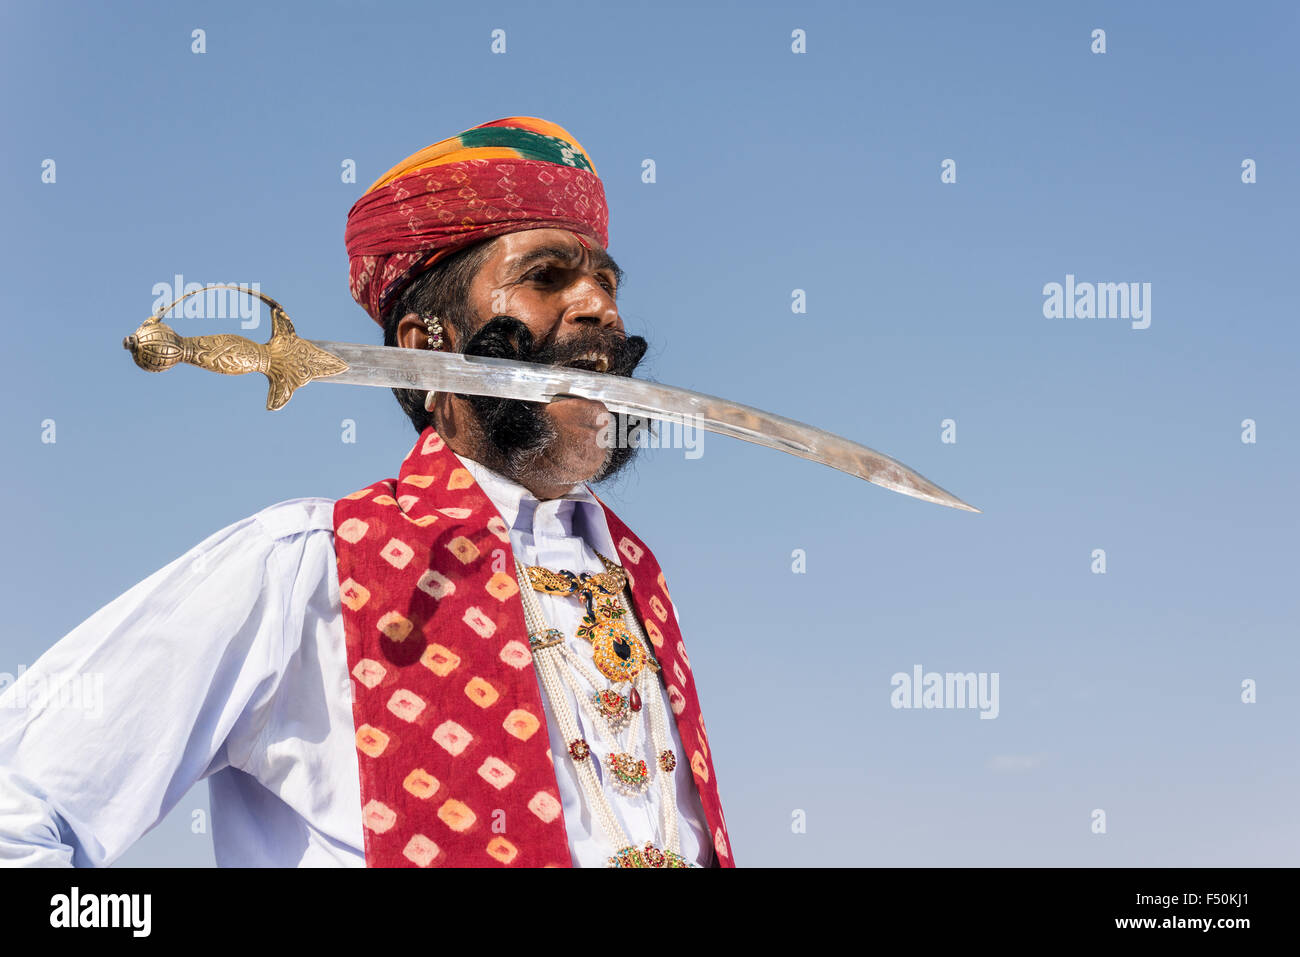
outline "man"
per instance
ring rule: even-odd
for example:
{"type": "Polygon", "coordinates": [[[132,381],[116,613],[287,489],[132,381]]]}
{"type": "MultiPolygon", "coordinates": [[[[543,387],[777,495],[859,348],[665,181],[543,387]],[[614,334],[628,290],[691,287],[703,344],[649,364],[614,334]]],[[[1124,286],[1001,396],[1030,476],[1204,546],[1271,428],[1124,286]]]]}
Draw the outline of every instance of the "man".
{"type": "MultiPolygon", "coordinates": [[[[398,474],[342,498],[284,501],[215,534],[96,613],[47,652],[4,696],[28,703],[0,710],[0,863],[35,865],[107,865],[171,809],[195,780],[209,778],[217,864],[243,866],[733,866],[704,724],[664,576],[649,549],[583,484],[617,473],[633,450],[609,446],[609,415],[599,403],[569,398],[542,407],[509,400],[394,390],[419,435],[398,474]],[[104,674],[103,715],[95,722],[41,699],[40,689],[76,672],[104,674]]],[[[615,300],[621,272],[608,253],[604,191],[586,152],[563,128],[534,117],[511,117],[469,130],[410,156],[378,180],[350,211],[346,236],[353,296],[384,329],[386,345],[518,358],[629,375],[645,351],[644,339],[626,337],[615,300]]]]}

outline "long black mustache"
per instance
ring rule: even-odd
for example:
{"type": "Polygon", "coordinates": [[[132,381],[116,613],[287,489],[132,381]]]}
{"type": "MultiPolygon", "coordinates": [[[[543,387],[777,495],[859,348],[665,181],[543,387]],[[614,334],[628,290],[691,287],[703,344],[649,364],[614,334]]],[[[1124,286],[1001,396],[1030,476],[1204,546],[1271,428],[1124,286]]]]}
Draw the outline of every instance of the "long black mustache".
{"type": "MultiPolygon", "coordinates": [[[[507,359],[550,365],[563,365],[593,351],[608,356],[608,374],[630,376],[645,355],[649,344],[642,336],[627,336],[601,328],[591,328],[587,333],[559,342],[536,344],[533,335],[524,323],[511,316],[499,315],[486,322],[466,343],[463,352],[468,355],[507,359]]],[[[545,414],[542,404],[507,398],[457,394],[471,405],[487,438],[502,456],[503,463],[518,463],[544,448],[556,438],[555,429],[545,414]]],[[[625,466],[635,454],[637,448],[630,442],[626,445],[615,445],[605,467],[596,479],[609,477],[625,466]]],[[[615,414],[613,425],[618,436],[628,435],[643,426],[639,423],[628,423],[626,414],[615,414]]]]}
{"type": "Polygon", "coordinates": [[[536,346],[531,332],[525,324],[512,316],[498,315],[483,325],[468,342],[464,354],[548,364],[563,364],[594,350],[609,356],[610,365],[607,374],[629,376],[647,352],[648,344],[642,336],[627,336],[607,330],[592,328],[584,335],[572,337],[561,342],[536,346]]]}

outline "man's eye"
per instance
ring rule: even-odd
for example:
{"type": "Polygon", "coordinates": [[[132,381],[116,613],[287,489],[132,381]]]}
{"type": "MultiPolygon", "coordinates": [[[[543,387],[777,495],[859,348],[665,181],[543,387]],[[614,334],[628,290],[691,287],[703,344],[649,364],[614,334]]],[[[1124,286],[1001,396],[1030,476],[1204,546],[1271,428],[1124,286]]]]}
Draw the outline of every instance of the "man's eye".
{"type": "MultiPolygon", "coordinates": [[[[523,277],[525,281],[540,282],[546,284],[559,281],[556,268],[551,265],[542,265],[529,270],[523,277]]],[[[612,296],[616,295],[617,288],[615,282],[604,276],[599,276],[598,280],[604,289],[612,296]]]]}

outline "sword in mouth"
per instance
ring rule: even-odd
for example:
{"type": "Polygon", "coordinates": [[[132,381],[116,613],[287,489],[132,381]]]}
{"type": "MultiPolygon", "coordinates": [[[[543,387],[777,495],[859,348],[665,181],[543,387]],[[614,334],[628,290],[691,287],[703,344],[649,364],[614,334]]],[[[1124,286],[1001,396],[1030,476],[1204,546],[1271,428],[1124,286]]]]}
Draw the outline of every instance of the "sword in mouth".
{"type": "Polygon", "coordinates": [[[959,510],[979,511],[892,457],[820,428],[711,395],[596,370],[602,357],[594,355],[591,369],[464,355],[458,353],[301,339],[280,304],[258,291],[242,289],[244,293],[257,296],[272,308],[272,336],[264,345],[230,333],[183,338],[161,321],[171,305],[146,321],[122,343],[143,370],[158,372],[183,363],[224,374],[262,373],[269,379],[268,410],[283,408],[295,390],[311,381],[492,396],[544,403],[575,397],[599,401],[611,412],[694,426],[817,462],[899,493],[959,510]]]}

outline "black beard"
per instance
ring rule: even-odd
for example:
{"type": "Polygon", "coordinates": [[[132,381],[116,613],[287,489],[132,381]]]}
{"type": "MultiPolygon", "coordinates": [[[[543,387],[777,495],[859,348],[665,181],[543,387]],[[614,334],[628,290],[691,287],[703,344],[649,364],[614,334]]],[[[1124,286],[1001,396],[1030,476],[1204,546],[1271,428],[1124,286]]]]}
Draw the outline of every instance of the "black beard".
{"type": "MultiPolygon", "coordinates": [[[[514,317],[499,315],[486,322],[467,342],[462,353],[469,355],[525,361],[548,365],[564,365],[593,350],[609,356],[608,374],[630,376],[649,347],[643,336],[629,337],[597,327],[561,343],[537,346],[528,327],[514,317]]],[[[498,397],[457,394],[471,405],[487,442],[484,465],[517,482],[543,452],[560,439],[557,428],[545,413],[545,404],[498,397]]],[[[627,436],[626,445],[616,441],[600,470],[589,480],[594,482],[613,477],[631,463],[639,447],[632,436],[648,426],[641,420],[616,412],[611,425],[616,437],[627,436]]]]}

